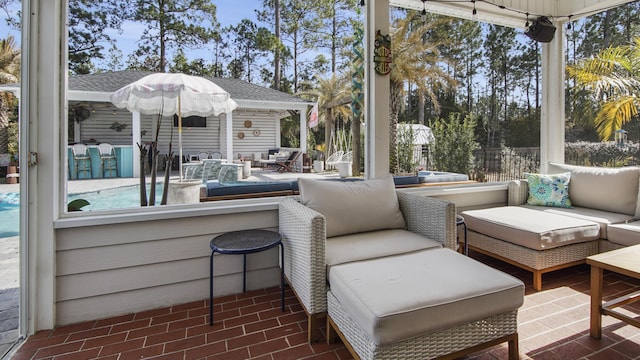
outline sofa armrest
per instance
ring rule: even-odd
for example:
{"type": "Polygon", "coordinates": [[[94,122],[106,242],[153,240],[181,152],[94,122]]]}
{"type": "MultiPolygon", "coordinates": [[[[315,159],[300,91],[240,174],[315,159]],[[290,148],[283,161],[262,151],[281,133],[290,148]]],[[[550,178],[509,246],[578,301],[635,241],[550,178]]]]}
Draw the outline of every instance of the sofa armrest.
{"type": "Polygon", "coordinates": [[[309,314],[327,312],[327,299],[326,295],[327,289],[325,250],[326,232],[326,220],[323,215],[303,205],[294,198],[290,197],[281,200],[279,204],[279,229],[284,247],[284,270],[290,285],[309,314]]]}
{"type": "Polygon", "coordinates": [[[509,182],[508,187],[508,206],[516,206],[525,204],[527,202],[529,189],[527,180],[523,179],[524,180],[513,180],[509,182]]]}
{"type": "Polygon", "coordinates": [[[401,192],[397,192],[400,207],[406,222],[408,231],[419,233],[433,240],[441,242],[445,247],[456,250],[457,246],[456,231],[456,212],[454,203],[449,201],[420,195],[401,192]]]}

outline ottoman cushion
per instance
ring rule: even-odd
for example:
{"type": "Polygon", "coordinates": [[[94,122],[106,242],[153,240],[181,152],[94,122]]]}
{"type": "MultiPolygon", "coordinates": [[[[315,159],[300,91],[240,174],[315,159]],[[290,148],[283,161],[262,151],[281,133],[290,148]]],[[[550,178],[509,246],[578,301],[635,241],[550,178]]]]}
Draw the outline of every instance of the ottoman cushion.
{"type": "Polygon", "coordinates": [[[535,250],[544,250],[574,243],[584,242],[598,239],[600,235],[600,227],[598,223],[563,215],[555,214],[544,211],[539,211],[520,206],[507,206],[477,210],[471,210],[463,212],[467,227],[473,231],[535,250]]]}
{"type": "Polygon", "coordinates": [[[375,344],[382,345],[392,343],[437,330],[448,328],[520,308],[523,302],[524,284],[517,279],[449,249],[439,248],[407,254],[332,266],[331,271],[331,291],[344,309],[375,344]]]}

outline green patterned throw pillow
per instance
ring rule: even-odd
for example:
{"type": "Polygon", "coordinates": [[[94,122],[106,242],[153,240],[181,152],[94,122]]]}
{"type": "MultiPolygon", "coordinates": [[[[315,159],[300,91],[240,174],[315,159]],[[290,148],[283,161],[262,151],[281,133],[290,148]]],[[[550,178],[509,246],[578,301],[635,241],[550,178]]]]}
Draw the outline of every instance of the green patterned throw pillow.
{"type": "Polygon", "coordinates": [[[529,194],[527,204],[531,205],[570,208],[571,206],[571,202],[569,198],[569,190],[570,174],[568,171],[567,173],[546,175],[542,174],[528,174],[527,178],[529,189],[529,194]]]}

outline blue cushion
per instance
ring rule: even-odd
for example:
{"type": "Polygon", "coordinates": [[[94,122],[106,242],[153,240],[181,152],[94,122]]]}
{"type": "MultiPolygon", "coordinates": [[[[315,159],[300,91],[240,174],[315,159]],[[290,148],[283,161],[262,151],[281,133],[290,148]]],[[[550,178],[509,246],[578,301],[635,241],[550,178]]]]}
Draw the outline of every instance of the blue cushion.
{"type": "Polygon", "coordinates": [[[394,179],[394,184],[397,186],[404,185],[408,185],[419,184],[419,178],[416,176],[411,176],[394,176],[393,181],[394,179]]]}
{"type": "Polygon", "coordinates": [[[220,184],[218,181],[209,181],[207,184],[207,196],[210,197],[230,195],[238,195],[269,192],[278,191],[297,191],[297,181],[283,182],[240,182],[220,184]]]}

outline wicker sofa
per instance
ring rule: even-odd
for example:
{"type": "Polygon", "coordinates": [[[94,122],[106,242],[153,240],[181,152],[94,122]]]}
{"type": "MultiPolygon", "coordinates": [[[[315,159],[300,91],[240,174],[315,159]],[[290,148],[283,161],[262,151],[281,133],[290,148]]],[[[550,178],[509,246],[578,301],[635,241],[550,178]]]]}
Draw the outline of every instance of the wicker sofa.
{"type": "Polygon", "coordinates": [[[640,172],[639,167],[607,168],[551,164],[549,173],[558,174],[569,173],[568,196],[571,203],[570,208],[528,205],[531,191],[527,180],[510,181],[508,191],[508,206],[461,212],[468,227],[468,240],[469,248],[505,261],[532,272],[534,288],[538,291],[542,289],[542,274],[583,263],[588,256],[621,247],[640,243],[640,204],[639,200],[640,172]]]}
{"type": "Polygon", "coordinates": [[[380,179],[347,182],[299,179],[300,196],[281,199],[279,210],[279,230],[283,237],[285,273],[287,280],[308,316],[309,342],[317,341],[321,318],[327,317],[327,338],[331,341],[334,330],[347,344],[354,357],[363,359],[432,358],[450,354],[463,354],[474,349],[507,341],[509,345],[511,358],[517,358],[517,310],[523,301],[524,285],[518,280],[456,252],[455,205],[450,202],[395,190],[391,175],[380,179]],[[468,269],[464,276],[459,273],[468,269]]]}

